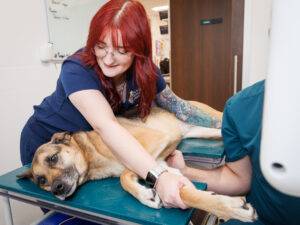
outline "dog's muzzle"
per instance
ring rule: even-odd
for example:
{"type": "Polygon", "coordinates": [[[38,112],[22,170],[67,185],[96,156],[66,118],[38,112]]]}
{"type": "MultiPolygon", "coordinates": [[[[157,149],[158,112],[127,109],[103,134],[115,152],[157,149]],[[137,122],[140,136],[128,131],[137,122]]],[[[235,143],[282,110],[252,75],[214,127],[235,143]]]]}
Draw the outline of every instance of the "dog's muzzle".
{"type": "Polygon", "coordinates": [[[64,195],[69,192],[70,187],[68,186],[70,185],[68,185],[63,182],[59,180],[55,180],[52,185],[51,188],[51,192],[55,195],[59,195],[57,196],[64,195]]]}
{"type": "Polygon", "coordinates": [[[76,168],[75,167],[71,167],[66,169],[62,172],[62,175],[54,179],[52,184],[51,187],[51,192],[57,197],[62,200],[71,195],[72,195],[77,187],[79,176],[79,174],[76,168]]]}

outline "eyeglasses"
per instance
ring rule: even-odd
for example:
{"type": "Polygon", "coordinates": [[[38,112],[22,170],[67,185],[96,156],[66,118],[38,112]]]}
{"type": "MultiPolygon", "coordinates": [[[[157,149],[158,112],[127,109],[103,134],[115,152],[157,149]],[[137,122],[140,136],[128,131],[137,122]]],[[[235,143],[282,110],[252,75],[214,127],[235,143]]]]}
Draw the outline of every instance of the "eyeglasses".
{"type": "Polygon", "coordinates": [[[100,43],[95,45],[94,50],[96,56],[102,58],[106,57],[109,53],[114,57],[117,58],[121,58],[129,55],[131,53],[128,51],[123,47],[119,47],[115,49],[110,50],[110,46],[109,48],[105,43],[100,43]]]}

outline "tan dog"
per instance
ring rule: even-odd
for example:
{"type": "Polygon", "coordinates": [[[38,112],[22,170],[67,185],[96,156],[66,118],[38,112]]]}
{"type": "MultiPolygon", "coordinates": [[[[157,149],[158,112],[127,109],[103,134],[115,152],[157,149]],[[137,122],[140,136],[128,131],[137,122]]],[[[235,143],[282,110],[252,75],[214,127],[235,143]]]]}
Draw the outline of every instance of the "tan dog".
{"type": "MultiPolygon", "coordinates": [[[[78,132],[73,134],[63,133],[54,134],[51,141],[39,147],[34,156],[31,169],[18,177],[30,178],[43,189],[51,192],[60,199],[64,199],[73,194],[76,188],[88,180],[99,179],[115,176],[120,176],[122,187],[134,196],[142,203],[153,208],[161,208],[161,202],[157,194],[151,189],[139,184],[137,175],[126,169],[116,159],[109,149],[104,143],[99,135],[94,131],[88,132],[78,132]]],[[[129,131],[142,145],[150,154],[158,160],[164,160],[176,147],[183,137],[221,138],[220,130],[216,129],[192,126],[185,123],[179,120],[172,114],[160,108],[154,107],[145,123],[137,118],[134,119],[118,118],[119,123],[129,131]]],[[[244,221],[252,221],[256,219],[256,214],[251,205],[245,203],[244,198],[219,195],[210,192],[198,190],[190,187],[183,187],[180,191],[181,198],[187,206],[198,208],[212,213],[226,220],[232,218],[238,219],[244,221]]],[[[203,104],[193,102],[193,104],[212,115],[220,118],[222,114],[203,104]]],[[[173,168],[168,168],[170,172],[181,173],[173,168]]]]}

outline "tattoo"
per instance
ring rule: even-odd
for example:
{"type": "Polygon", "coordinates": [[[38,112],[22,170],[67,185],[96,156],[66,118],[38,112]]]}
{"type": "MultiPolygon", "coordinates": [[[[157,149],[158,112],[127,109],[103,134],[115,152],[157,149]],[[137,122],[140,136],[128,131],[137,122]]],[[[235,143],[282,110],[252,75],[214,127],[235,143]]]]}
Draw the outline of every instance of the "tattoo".
{"type": "Polygon", "coordinates": [[[183,121],[193,125],[208,127],[219,127],[220,123],[220,121],[216,118],[211,116],[207,113],[200,109],[192,105],[188,102],[180,98],[173,93],[171,89],[167,86],[165,89],[156,96],[156,102],[160,107],[165,109],[175,114],[177,118],[183,121]]]}

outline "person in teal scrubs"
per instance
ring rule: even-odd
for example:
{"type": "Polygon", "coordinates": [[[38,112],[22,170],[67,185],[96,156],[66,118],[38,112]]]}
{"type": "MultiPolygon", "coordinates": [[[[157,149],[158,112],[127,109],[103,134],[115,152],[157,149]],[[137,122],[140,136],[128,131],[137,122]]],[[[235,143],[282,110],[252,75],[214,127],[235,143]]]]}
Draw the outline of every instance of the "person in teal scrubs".
{"type": "Polygon", "coordinates": [[[225,153],[225,165],[219,168],[211,170],[201,170],[188,167],[185,164],[181,153],[177,150],[168,160],[169,165],[180,169],[184,175],[193,180],[197,180],[202,182],[206,182],[210,191],[214,191],[221,194],[238,195],[246,195],[247,202],[251,203],[257,211],[258,216],[258,220],[252,223],[246,223],[235,220],[230,220],[222,224],[225,225],[251,224],[264,225],[300,225],[300,198],[287,195],[280,192],[271,186],[263,176],[260,166],[260,149],[264,93],[265,81],[261,81],[243,90],[228,100],[224,110],[222,126],[222,131],[225,153]]]}

